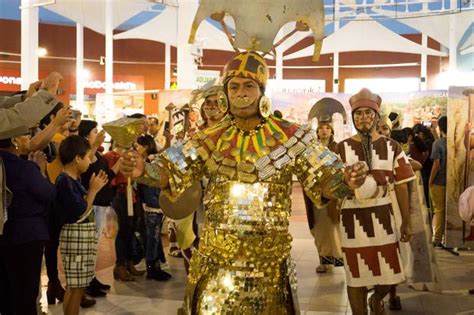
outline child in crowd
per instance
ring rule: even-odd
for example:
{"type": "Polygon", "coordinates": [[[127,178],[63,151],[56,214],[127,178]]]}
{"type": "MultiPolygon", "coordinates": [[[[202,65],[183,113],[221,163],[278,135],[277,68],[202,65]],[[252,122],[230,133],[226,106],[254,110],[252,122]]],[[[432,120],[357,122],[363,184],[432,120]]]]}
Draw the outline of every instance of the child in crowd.
{"type": "Polygon", "coordinates": [[[81,300],[85,287],[87,287],[94,276],[95,259],[97,250],[96,241],[96,230],[92,205],[97,193],[108,183],[107,175],[102,170],[97,174],[92,175],[89,185],[89,189],[87,193],[80,182],[80,175],[87,170],[90,164],[90,143],[82,137],[74,135],[62,140],[59,150],[59,155],[61,162],[64,166],[63,172],[59,175],[56,181],[57,196],[56,201],[56,206],[63,214],[63,224],[60,235],[60,247],[66,278],[67,287],[64,299],[63,311],[67,315],[79,314],[81,300]]]}
{"type": "MultiPolygon", "coordinates": [[[[160,208],[158,198],[160,190],[157,188],[151,187],[141,183],[138,188],[144,211],[146,230],[146,238],[147,236],[146,247],[147,279],[153,279],[159,281],[165,281],[171,278],[171,275],[161,269],[161,265],[166,264],[166,260],[161,239],[161,232],[164,216],[160,208]]],[[[149,135],[143,135],[138,138],[135,147],[137,151],[146,161],[150,162],[158,152],[154,138],[149,135]]]]}

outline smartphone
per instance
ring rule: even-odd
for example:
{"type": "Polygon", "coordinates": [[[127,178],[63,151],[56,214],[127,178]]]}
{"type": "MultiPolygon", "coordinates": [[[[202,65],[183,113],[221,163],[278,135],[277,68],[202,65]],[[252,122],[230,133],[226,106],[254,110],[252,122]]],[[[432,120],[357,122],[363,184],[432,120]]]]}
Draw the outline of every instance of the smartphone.
{"type": "Polygon", "coordinates": [[[169,121],[166,121],[164,124],[164,130],[165,130],[169,131],[169,127],[170,127],[169,121]]]}
{"type": "Polygon", "coordinates": [[[432,125],[431,121],[423,121],[423,125],[427,127],[431,127],[431,123],[432,125]]]}

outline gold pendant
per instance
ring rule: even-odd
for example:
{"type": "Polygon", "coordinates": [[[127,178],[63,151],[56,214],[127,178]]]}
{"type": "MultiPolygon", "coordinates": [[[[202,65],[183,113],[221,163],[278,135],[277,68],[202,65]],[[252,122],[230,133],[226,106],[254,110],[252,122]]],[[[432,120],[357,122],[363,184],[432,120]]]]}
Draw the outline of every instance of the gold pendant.
{"type": "Polygon", "coordinates": [[[238,172],[237,175],[239,181],[241,181],[249,183],[253,183],[257,180],[257,176],[254,174],[250,174],[242,172],[238,172]]]}
{"type": "Polygon", "coordinates": [[[205,165],[206,165],[210,173],[213,173],[217,171],[219,166],[218,165],[213,159],[209,159],[207,160],[205,165]]]}
{"type": "Polygon", "coordinates": [[[216,150],[214,149],[216,148],[214,143],[210,138],[206,138],[204,141],[204,142],[210,150],[211,152],[216,150]]]}
{"type": "Polygon", "coordinates": [[[276,141],[273,137],[269,137],[265,139],[266,144],[270,147],[271,147],[275,146],[276,142],[276,141]]]}
{"type": "Polygon", "coordinates": [[[201,146],[197,148],[197,152],[205,162],[209,157],[209,155],[208,151],[201,146]]]}
{"type": "Polygon", "coordinates": [[[233,178],[236,172],[235,168],[228,167],[223,165],[221,165],[218,170],[219,173],[226,176],[230,179],[234,179],[233,178]]]}
{"type": "Polygon", "coordinates": [[[238,157],[236,156],[240,156],[240,148],[235,147],[235,149],[234,147],[231,151],[231,156],[238,157]]]}
{"type": "Polygon", "coordinates": [[[279,132],[275,132],[271,135],[278,140],[281,140],[283,137],[283,135],[279,132]]]}
{"type": "Polygon", "coordinates": [[[237,165],[237,169],[239,172],[252,173],[255,171],[255,164],[253,163],[241,163],[237,165]]]}
{"type": "Polygon", "coordinates": [[[226,141],[223,141],[221,144],[220,151],[222,152],[227,150],[227,148],[228,150],[230,146],[230,142],[226,141]]]}
{"type": "Polygon", "coordinates": [[[218,162],[222,161],[224,159],[224,155],[220,152],[218,151],[214,151],[212,154],[213,159],[218,162]]]}
{"type": "Polygon", "coordinates": [[[228,158],[224,158],[222,162],[222,166],[223,165],[231,167],[235,167],[237,164],[238,163],[234,160],[228,158]]]}
{"type": "Polygon", "coordinates": [[[260,150],[262,152],[262,156],[266,156],[266,155],[270,154],[271,151],[269,147],[265,147],[260,150]]]}
{"type": "Polygon", "coordinates": [[[251,163],[255,163],[257,161],[258,157],[259,156],[255,153],[251,152],[247,152],[247,154],[245,156],[245,160],[251,162],[251,163]]]}

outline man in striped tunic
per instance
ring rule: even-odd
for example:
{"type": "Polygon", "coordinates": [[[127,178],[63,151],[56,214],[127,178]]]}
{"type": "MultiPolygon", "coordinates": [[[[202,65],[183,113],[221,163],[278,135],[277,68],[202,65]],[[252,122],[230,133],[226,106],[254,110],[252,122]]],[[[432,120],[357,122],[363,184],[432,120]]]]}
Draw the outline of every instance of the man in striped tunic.
{"type": "Polygon", "coordinates": [[[383,310],[382,300],[389,291],[391,285],[403,282],[405,278],[400,255],[399,241],[406,242],[410,240],[409,203],[407,182],[415,179],[414,173],[401,146],[394,140],[378,134],[376,130],[381,102],[381,98],[367,89],[363,89],[349,100],[352,110],[352,118],[358,134],[339,143],[336,149],[345,163],[349,165],[360,161],[367,163],[369,174],[363,186],[355,190],[354,196],[345,198],[342,207],[341,227],[342,237],[342,249],[344,257],[349,300],[354,314],[367,314],[367,293],[369,288],[374,287],[376,291],[369,300],[369,307],[379,315],[383,310]],[[402,223],[400,227],[395,227],[390,190],[395,190],[402,217],[402,223]],[[400,237],[397,236],[397,228],[400,232],[400,237]]]}

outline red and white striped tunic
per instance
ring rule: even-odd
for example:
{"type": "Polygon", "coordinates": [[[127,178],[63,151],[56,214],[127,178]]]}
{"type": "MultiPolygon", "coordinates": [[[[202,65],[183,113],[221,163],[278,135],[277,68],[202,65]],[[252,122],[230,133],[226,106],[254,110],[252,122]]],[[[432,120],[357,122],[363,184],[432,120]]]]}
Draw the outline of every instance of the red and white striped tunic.
{"type": "MultiPolygon", "coordinates": [[[[363,200],[358,200],[354,198],[348,198],[343,202],[341,216],[342,251],[344,256],[347,285],[353,287],[396,284],[404,281],[405,277],[401,260],[397,233],[389,191],[396,185],[408,182],[416,178],[404,152],[399,144],[393,140],[382,136],[372,143],[372,169],[370,173],[377,183],[378,193],[374,198],[363,200]]],[[[364,161],[362,143],[353,138],[349,138],[339,143],[337,149],[342,159],[348,166],[360,161],[364,161]]]]}

